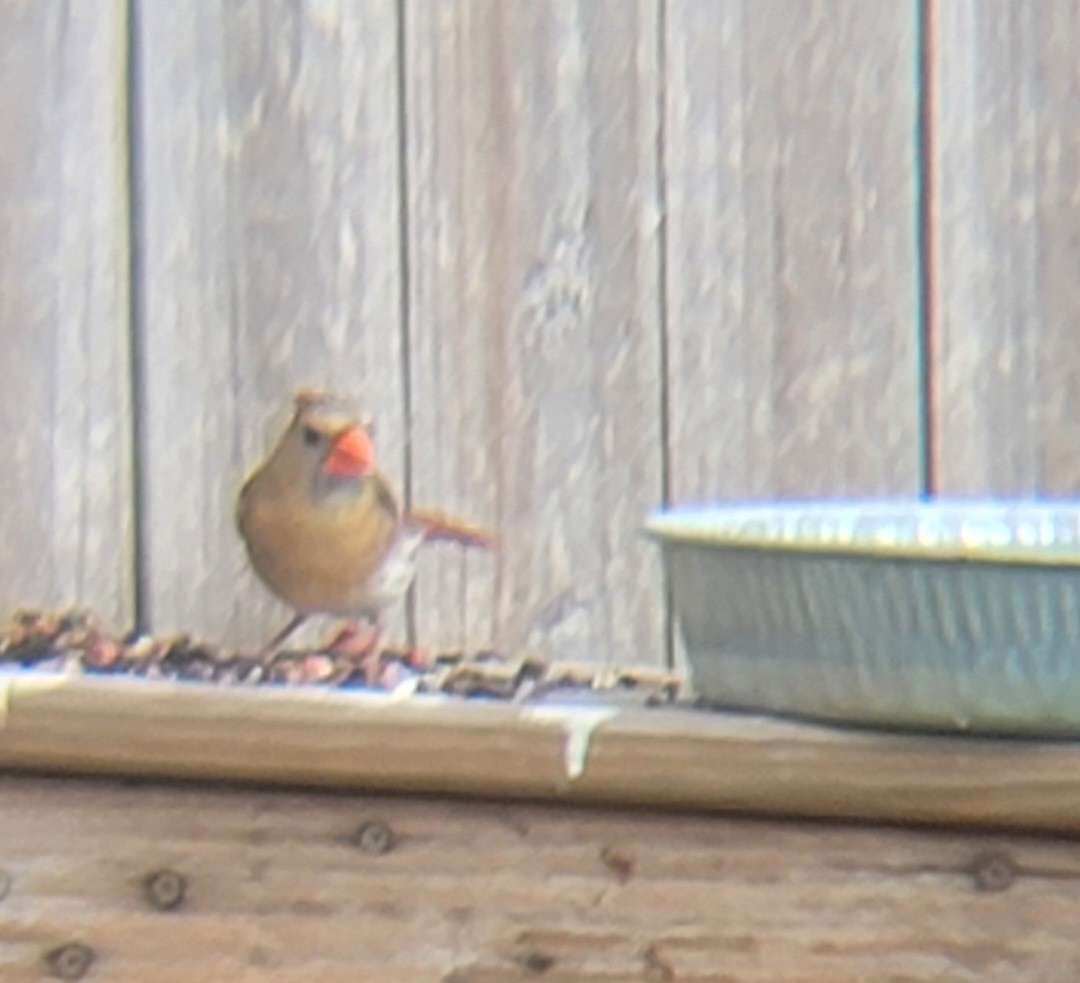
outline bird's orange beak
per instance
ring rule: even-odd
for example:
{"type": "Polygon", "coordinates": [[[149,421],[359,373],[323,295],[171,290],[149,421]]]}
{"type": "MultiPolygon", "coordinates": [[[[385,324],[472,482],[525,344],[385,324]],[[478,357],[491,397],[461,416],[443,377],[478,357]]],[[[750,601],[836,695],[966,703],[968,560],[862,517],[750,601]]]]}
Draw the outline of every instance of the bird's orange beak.
{"type": "Polygon", "coordinates": [[[338,435],[333,442],[322,467],[325,474],[332,477],[344,477],[355,478],[364,476],[372,472],[375,466],[373,445],[369,435],[365,429],[359,426],[354,426],[338,435]]]}

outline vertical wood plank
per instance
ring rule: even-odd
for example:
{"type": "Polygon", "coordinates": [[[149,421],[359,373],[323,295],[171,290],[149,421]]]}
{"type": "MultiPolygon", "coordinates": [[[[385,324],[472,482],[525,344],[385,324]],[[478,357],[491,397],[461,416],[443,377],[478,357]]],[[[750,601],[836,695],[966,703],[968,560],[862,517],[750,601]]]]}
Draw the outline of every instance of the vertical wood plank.
{"type": "Polygon", "coordinates": [[[914,492],[919,485],[916,217],[916,5],[885,0],[768,0],[751,4],[668,0],[666,43],[666,178],[671,486],[674,500],[914,492]]]}
{"type": "Polygon", "coordinates": [[[659,575],[654,549],[637,535],[642,518],[662,497],[656,152],[658,87],[657,0],[557,0],[542,4],[504,4],[490,0],[418,1],[405,3],[410,241],[412,484],[416,503],[436,502],[495,524],[502,540],[495,558],[430,556],[423,568],[418,593],[420,641],[429,644],[528,646],[549,656],[597,661],[654,662],[662,657],[659,575]]]}
{"type": "Polygon", "coordinates": [[[0,518],[0,606],[74,604],[87,605],[119,628],[130,621],[133,603],[132,503],[127,281],[129,256],[126,175],[126,20],[123,0],[78,4],[44,1],[4,3],[0,9],[0,292],[0,518]]]}
{"type": "Polygon", "coordinates": [[[258,459],[286,420],[283,404],[297,384],[317,384],[352,394],[375,414],[384,467],[400,483],[404,458],[403,355],[400,330],[399,193],[395,0],[270,2],[139,0],[139,39],[143,57],[142,131],[144,135],[147,297],[145,458],[151,615],[155,629],[191,629],[229,643],[257,644],[286,614],[250,573],[233,526],[234,497],[245,470],[258,459]]]}
{"type": "Polygon", "coordinates": [[[953,0],[933,4],[934,24],[936,283],[934,366],[934,449],[939,491],[1014,494],[1080,492],[1080,275],[1080,75],[1076,70],[1080,4],[1074,0],[1046,0],[1037,4],[1018,4],[1003,0],[953,0]]]}

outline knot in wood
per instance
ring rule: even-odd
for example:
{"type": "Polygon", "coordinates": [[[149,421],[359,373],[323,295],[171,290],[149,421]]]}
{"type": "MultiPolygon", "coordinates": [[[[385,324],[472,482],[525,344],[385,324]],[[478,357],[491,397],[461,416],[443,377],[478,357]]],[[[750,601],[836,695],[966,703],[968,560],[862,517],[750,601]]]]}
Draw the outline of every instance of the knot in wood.
{"type": "Polygon", "coordinates": [[[361,852],[372,855],[380,855],[389,852],[394,844],[394,838],[392,830],[385,822],[376,819],[364,822],[357,829],[353,838],[353,842],[361,852]]]}
{"type": "Polygon", "coordinates": [[[179,907],[185,898],[187,885],[186,879],[176,871],[168,869],[162,869],[149,873],[144,882],[144,896],[149,904],[158,911],[170,911],[179,907]]]}
{"type": "Polygon", "coordinates": [[[77,980],[83,977],[94,962],[95,954],[91,948],[81,943],[75,942],[66,944],[50,951],[45,956],[45,962],[49,971],[54,977],[64,980],[77,980]]]}
{"type": "Polygon", "coordinates": [[[10,889],[11,883],[11,876],[4,870],[0,868],[0,901],[2,901],[7,895],[10,889]]]}
{"type": "Polygon", "coordinates": [[[1017,876],[1015,866],[1008,856],[1000,853],[989,853],[978,856],[971,866],[971,873],[976,889],[982,892],[1000,892],[1009,888],[1017,876]]]}

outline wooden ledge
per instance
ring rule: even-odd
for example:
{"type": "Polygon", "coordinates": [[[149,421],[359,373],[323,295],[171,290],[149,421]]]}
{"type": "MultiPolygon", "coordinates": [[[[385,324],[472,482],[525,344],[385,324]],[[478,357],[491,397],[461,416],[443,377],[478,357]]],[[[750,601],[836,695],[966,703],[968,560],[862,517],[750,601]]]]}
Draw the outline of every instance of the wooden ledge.
{"type": "Polygon", "coordinates": [[[523,706],[435,697],[400,697],[311,689],[251,689],[106,678],[20,673],[0,678],[0,767],[67,772],[251,781],[262,783],[610,803],[799,816],[1080,832],[1080,743],[958,738],[851,731],[762,718],[672,709],[630,709],[576,704],[523,706]]]}

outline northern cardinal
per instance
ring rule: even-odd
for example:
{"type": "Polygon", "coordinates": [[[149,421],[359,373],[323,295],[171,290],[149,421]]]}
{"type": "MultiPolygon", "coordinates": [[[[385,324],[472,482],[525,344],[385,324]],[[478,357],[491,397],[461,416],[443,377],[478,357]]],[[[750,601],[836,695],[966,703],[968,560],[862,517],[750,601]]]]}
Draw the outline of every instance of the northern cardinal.
{"type": "Polygon", "coordinates": [[[318,391],[300,390],[294,398],[294,416],[269,456],[250,473],[239,494],[235,519],[255,572],[269,589],[297,613],[264,648],[264,654],[272,654],[312,613],[367,620],[378,635],[381,611],[402,598],[414,579],[416,550],[427,540],[448,540],[468,546],[490,547],[495,540],[490,532],[436,510],[403,511],[389,482],[377,469],[368,424],[333,410],[333,398],[318,391]]]}

